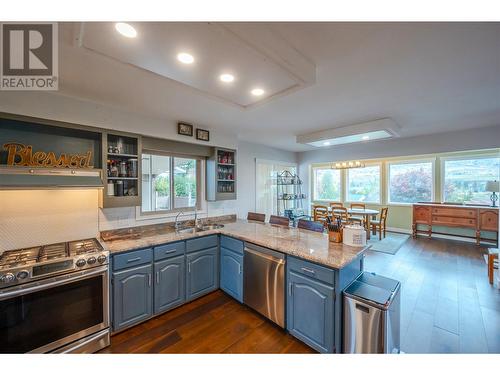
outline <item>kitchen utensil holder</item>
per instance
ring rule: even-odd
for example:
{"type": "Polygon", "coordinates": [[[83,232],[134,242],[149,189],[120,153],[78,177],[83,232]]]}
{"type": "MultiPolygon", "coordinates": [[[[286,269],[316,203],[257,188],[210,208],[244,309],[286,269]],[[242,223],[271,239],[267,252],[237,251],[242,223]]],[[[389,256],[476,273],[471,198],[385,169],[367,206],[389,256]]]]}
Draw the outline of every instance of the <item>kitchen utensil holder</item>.
{"type": "Polygon", "coordinates": [[[342,241],[342,229],[339,229],[341,230],[337,232],[333,231],[329,231],[328,233],[329,237],[329,241],[332,242],[337,243],[341,243],[342,241]]]}

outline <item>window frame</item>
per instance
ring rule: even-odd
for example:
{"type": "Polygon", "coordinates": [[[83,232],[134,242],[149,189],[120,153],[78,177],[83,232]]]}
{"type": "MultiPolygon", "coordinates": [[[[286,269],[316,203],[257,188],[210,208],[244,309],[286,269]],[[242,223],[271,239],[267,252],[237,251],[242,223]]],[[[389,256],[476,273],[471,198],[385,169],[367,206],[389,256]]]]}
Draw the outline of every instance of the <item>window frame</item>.
{"type": "Polygon", "coordinates": [[[440,187],[441,201],[445,202],[445,189],[446,169],[445,167],[446,161],[474,160],[481,159],[500,158],[500,153],[486,153],[482,154],[477,154],[454,156],[448,156],[440,158],[440,187]]]}
{"type": "Polygon", "coordinates": [[[384,170],[383,172],[383,162],[375,162],[373,163],[369,163],[365,164],[364,168],[377,166],[379,169],[379,182],[378,180],[379,188],[379,201],[351,201],[349,198],[349,174],[350,170],[357,169],[363,169],[361,168],[353,168],[345,169],[345,179],[344,183],[345,195],[345,204],[356,203],[362,203],[372,205],[383,205],[383,187],[382,182],[384,170]]]}
{"type": "MultiPolygon", "coordinates": [[[[201,210],[202,206],[202,201],[201,197],[203,189],[201,185],[202,181],[201,171],[203,167],[204,158],[200,156],[188,155],[165,152],[143,150],[141,154],[141,164],[142,162],[142,155],[146,154],[149,155],[161,156],[170,158],[169,163],[171,173],[170,174],[170,201],[171,209],[167,210],[159,210],[143,211],[142,200],[139,209],[139,213],[141,217],[163,216],[171,214],[176,214],[180,212],[192,212],[201,210]],[[177,208],[174,204],[175,200],[174,193],[175,193],[174,180],[174,158],[191,159],[196,160],[195,176],[196,174],[196,201],[195,206],[189,207],[181,207],[177,208]]],[[[140,183],[142,188],[142,175],[141,177],[140,183]]]]}
{"type": "Polygon", "coordinates": [[[398,202],[391,201],[390,196],[390,166],[393,165],[405,164],[428,163],[432,163],[432,170],[431,193],[431,200],[428,202],[434,202],[436,198],[436,158],[425,158],[423,159],[410,159],[387,161],[385,163],[385,179],[386,201],[386,205],[401,206],[411,206],[416,203],[398,202]]]}
{"type": "Polygon", "coordinates": [[[344,175],[343,170],[338,170],[339,171],[339,196],[338,200],[326,199],[317,199],[315,195],[316,175],[316,170],[336,170],[338,169],[332,168],[329,166],[316,166],[312,168],[312,190],[311,195],[313,203],[314,202],[330,202],[343,201],[344,193],[344,188],[343,183],[344,175]]]}

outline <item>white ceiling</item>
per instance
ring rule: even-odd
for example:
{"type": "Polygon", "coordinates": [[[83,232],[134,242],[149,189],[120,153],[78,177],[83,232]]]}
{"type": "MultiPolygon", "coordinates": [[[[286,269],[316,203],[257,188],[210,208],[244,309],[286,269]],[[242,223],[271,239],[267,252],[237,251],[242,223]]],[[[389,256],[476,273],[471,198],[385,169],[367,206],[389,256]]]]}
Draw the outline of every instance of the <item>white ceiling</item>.
{"type": "MultiPolygon", "coordinates": [[[[182,120],[219,131],[238,135],[240,139],[294,151],[309,150],[313,147],[296,143],[295,136],[307,133],[383,118],[391,118],[399,124],[402,137],[500,124],[500,23],[277,23],[220,25],[231,29],[242,40],[218,38],[214,50],[208,45],[210,38],[191,46],[199,62],[211,62],[198,71],[194,65],[193,76],[158,65],[157,55],[150,45],[138,45],[138,54],[128,46],[124,55],[121,41],[109,24],[90,26],[101,27],[99,40],[93,38],[92,47],[101,53],[90,50],[90,39],[77,40],[81,37],[80,24],[61,24],[60,67],[60,93],[119,107],[151,117],[182,120]],[[260,73],[274,93],[292,85],[294,80],[300,86],[245,108],[250,102],[245,100],[241,87],[250,85],[250,81],[258,79],[260,73]],[[209,65],[223,62],[222,56],[232,62],[243,75],[234,84],[234,95],[209,82],[219,69],[209,65]]],[[[176,29],[192,30],[185,33],[168,33],[168,37],[155,39],[154,43],[165,42],[165,51],[175,51],[175,35],[194,35],[205,28],[206,24],[176,24],[176,29]]],[[[138,30],[172,30],[172,25],[136,24],[138,30]]]]}

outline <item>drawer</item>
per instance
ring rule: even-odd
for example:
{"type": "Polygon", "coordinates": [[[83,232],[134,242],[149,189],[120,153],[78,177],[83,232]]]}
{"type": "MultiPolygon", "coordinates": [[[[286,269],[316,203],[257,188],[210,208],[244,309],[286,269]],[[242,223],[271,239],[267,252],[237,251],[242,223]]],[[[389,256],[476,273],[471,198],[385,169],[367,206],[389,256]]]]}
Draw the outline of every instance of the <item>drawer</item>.
{"type": "Polygon", "coordinates": [[[466,227],[476,228],[476,219],[474,218],[469,219],[469,218],[458,217],[438,216],[433,216],[432,223],[432,224],[437,225],[438,225],[461,226],[466,227]]]}
{"type": "Polygon", "coordinates": [[[185,254],[185,241],[180,242],[170,243],[154,247],[154,260],[156,261],[177,256],[185,254]]]}
{"type": "Polygon", "coordinates": [[[243,241],[239,240],[226,236],[222,235],[224,236],[221,236],[221,247],[228,249],[240,254],[243,254],[244,245],[243,241]]]}
{"type": "Polygon", "coordinates": [[[192,252],[200,250],[218,246],[218,235],[211,235],[209,236],[208,236],[192,239],[186,241],[186,252],[192,252]]]}
{"type": "Polygon", "coordinates": [[[310,262],[293,257],[289,256],[287,266],[288,270],[300,274],[310,277],[310,278],[319,280],[334,286],[335,270],[324,267],[310,262]]]}
{"type": "Polygon", "coordinates": [[[114,255],[113,258],[113,270],[116,271],[127,268],[137,266],[143,264],[152,262],[153,256],[151,247],[146,249],[138,250],[122,254],[114,255]]]}
{"type": "Polygon", "coordinates": [[[432,210],[432,214],[438,216],[448,216],[466,218],[476,218],[477,216],[477,210],[475,209],[461,208],[450,208],[438,207],[434,207],[432,210]]]}

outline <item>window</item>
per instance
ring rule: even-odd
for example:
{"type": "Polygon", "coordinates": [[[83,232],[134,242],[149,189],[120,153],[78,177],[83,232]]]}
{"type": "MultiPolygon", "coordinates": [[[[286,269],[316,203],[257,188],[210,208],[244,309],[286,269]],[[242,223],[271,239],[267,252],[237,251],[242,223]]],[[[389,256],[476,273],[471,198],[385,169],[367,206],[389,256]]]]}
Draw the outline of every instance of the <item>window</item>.
{"type": "Polygon", "coordinates": [[[380,165],[375,165],[362,168],[353,168],[347,170],[347,201],[356,202],[363,202],[380,203],[380,165]]]}
{"type": "Polygon", "coordinates": [[[142,212],[168,211],[181,208],[196,207],[199,187],[199,174],[198,169],[199,161],[195,159],[151,154],[142,154],[142,212]]]}
{"type": "Polygon", "coordinates": [[[445,202],[453,202],[477,204],[491,204],[489,197],[491,193],[485,191],[486,181],[499,180],[500,158],[496,157],[483,157],[485,158],[463,159],[451,159],[443,161],[444,173],[443,196],[445,202]]]}
{"type": "Polygon", "coordinates": [[[429,162],[413,162],[391,163],[388,166],[388,175],[389,180],[388,187],[388,201],[391,203],[404,203],[431,202],[433,199],[433,164],[430,160],[429,162]]]}
{"type": "Polygon", "coordinates": [[[340,170],[337,170],[329,168],[314,168],[313,193],[313,200],[317,201],[321,200],[332,201],[340,201],[341,197],[340,189],[341,183],[341,177],[340,170]]]}

